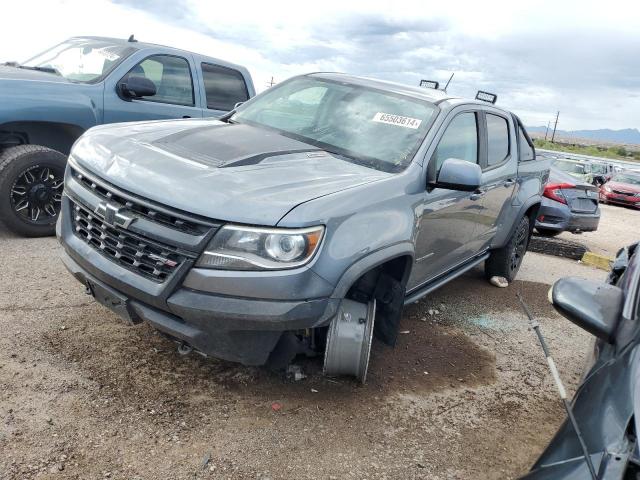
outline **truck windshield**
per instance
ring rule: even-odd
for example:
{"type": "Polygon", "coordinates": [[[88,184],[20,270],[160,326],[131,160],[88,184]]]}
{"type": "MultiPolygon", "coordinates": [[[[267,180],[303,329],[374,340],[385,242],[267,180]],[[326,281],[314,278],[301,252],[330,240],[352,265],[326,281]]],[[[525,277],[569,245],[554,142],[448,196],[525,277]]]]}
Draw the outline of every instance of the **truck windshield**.
{"type": "Polygon", "coordinates": [[[128,56],[137,49],[128,45],[105,40],[82,38],[73,38],[54,47],[32,58],[20,65],[21,68],[40,70],[56,74],[75,82],[92,83],[101,79],[105,76],[124,58],[128,56]]]}
{"type": "Polygon", "coordinates": [[[233,123],[242,123],[274,129],[283,134],[341,156],[350,161],[388,172],[396,172],[405,168],[410,162],[431,124],[437,110],[435,104],[391,92],[335,81],[310,77],[298,77],[274,87],[241,107],[229,120],[233,123]]]}

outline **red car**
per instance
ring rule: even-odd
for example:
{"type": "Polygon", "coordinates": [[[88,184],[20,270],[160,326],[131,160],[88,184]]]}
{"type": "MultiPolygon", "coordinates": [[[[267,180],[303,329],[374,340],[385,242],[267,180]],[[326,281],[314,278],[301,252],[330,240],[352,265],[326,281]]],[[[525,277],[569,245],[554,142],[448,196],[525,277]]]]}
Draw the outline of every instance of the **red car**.
{"type": "Polygon", "coordinates": [[[600,187],[599,194],[600,201],[604,203],[612,203],[640,208],[640,173],[621,172],[613,175],[611,179],[600,187]]]}

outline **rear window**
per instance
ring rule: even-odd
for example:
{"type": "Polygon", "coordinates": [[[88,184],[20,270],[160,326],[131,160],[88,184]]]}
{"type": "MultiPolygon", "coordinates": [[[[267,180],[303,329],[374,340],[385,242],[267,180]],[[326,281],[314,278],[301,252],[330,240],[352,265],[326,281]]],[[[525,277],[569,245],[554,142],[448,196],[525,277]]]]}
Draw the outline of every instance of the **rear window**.
{"type": "Polygon", "coordinates": [[[509,154],[509,132],[508,123],[505,118],[491,114],[486,114],[487,135],[488,143],[488,166],[496,165],[503,162],[509,154]]]}
{"type": "Polygon", "coordinates": [[[519,125],[518,132],[518,140],[520,152],[520,161],[527,161],[534,160],[535,156],[535,153],[532,145],[525,134],[522,128],[519,125]]]}
{"type": "Polygon", "coordinates": [[[207,108],[218,110],[229,111],[233,109],[236,103],[246,101],[249,97],[247,87],[244,78],[241,73],[233,69],[212,64],[202,63],[203,78],[204,82],[206,96],[207,108]]]}

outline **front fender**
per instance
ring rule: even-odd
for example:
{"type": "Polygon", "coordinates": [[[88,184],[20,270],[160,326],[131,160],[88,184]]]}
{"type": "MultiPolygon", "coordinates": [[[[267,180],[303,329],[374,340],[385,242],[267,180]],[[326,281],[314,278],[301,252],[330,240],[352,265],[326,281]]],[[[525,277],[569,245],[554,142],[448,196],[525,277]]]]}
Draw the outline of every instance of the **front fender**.
{"type": "Polygon", "coordinates": [[[0,95],[0,130],[3,124],[23,122],[43,122],[73,125],[85,130],[102,122],[103,88],[101,84],[91,85],[23,80],[0,80],[0,92],[8,92],[0,95]]]}
{"type": "MultiPolygon", "coordinates": [[[[348,268],[341,277],[335,288],[331,298],[343,298],[355,281],[365,273],[382,264],[399,257],[408,256],[413,260],[415,257],[415,252],[413,243],[407,241],[386,247],[372,253],[357,261],[348,268]]],[[[404,277],[408,277],[408,272],[406,272],[404,277]]]]}

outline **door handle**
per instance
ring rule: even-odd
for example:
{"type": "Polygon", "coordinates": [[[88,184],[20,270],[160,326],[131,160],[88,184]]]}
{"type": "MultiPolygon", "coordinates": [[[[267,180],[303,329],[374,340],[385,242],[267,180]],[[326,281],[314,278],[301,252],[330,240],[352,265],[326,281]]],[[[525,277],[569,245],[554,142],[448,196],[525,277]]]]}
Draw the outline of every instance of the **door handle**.
{"type": "Polygon", "coordinates": [[[187,115],[183,115],[182,118],[185,119],[191,118],[191,116],[187,115]]]}
{"type": "Polygon", "coordinates": [[[503,184],[504,187],[509,187],[514,185],[515,184],[515,180],[513,179],[508,179],[504,181],[503,184]]]}
{"type": "Polygon", "coordinates": [[[484,190],[476,190],[469,196],[470,200],[474,201],[479,199],[483,197],[486,193],[486,191],[484,190]]]}

